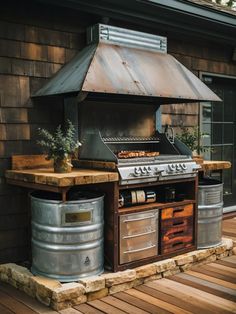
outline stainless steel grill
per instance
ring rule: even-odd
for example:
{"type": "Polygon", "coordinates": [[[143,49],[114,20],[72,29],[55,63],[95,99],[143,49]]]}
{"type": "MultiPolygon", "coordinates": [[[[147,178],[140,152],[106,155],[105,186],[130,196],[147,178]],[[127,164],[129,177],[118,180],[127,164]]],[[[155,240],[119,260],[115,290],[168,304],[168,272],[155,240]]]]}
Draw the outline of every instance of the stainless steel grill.
{"type": "Polygon", "coordinates": [[[169,140],[166,134],[157,132],[152,136],[148,137],[129,137],[112,137],[102,136],[100,132],[89,132],[84,139],[84,148],[81,149],[80,159],[107,161],[113,162],[116,164],[120,177],[120,185],[135,184],[146,182],[152,182],[165,180],[189,178],[196,176],[199,167],[192,159],[190,155],[182,154],[182,149],[185,149],[181,142],[174,139],[169,140]],[[126,151],[131,153],[131,157],[136,155],[131,152],[139,152],[146,153],[159,152],[161,155],[150,157],[145,156],[137,157],[118,158],[120,151],[126,151]]]}

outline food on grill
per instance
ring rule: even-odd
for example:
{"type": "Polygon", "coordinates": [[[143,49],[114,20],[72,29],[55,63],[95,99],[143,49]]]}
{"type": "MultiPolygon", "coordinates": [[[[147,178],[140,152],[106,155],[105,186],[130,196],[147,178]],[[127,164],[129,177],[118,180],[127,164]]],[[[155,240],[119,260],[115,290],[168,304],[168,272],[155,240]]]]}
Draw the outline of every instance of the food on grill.
{"type": "Polygon", "coordinates": [[[155,152],[141,151],[120,151],[120,153],[119,151],[117,155],[119,159],[120,158],[124,158],[122,159],[129,158],[146,157],[154,157],[159,155],[159,152],[155,152]]]}

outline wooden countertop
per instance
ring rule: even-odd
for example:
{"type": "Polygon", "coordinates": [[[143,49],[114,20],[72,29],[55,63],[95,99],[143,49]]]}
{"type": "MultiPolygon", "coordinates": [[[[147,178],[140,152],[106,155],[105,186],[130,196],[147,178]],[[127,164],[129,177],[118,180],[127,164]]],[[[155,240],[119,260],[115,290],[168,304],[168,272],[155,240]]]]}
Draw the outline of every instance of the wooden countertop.
{"type": "Polygon", "coordinates": [[[44,185],[54,186],[61,187],[68,187],[76,185],[82,185],[118,181],[119,179],[118,173],[91,169],[73,169],[71,173],[67,173],[63,174],[54,173],[52,168],[47,168],[43,169],[39,169],[7,170],[5,175],[8,180],[13,180],[44,185]]]}
{"type": "Polygon", "coordinates": [[[202,171],[211,171],[222,170],[231,168],[231,163],[227,161],[212,161],[204,160],[203,163],[202,165],[201,163],[202,169],[199,170],[202,171]]]}

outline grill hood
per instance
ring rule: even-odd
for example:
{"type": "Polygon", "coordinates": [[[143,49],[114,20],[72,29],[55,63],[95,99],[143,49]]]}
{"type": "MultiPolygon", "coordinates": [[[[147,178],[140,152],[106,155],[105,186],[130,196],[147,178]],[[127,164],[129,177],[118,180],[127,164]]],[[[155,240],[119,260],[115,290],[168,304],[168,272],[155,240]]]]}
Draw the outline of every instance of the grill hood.
{"type": "Polygon", "coordinates": [[[205,84],[183,65],[172,56],[166,53],[167,42],[166,38],[150,34],[133,31],[105,25],[98,24],[88,30],[88,45],[60,70],[39,90],[33,96],[38,97],[65,94],[88,93],[92,93],[100,96],[105,94],[147,97],[155,98],[156,101],[162,104],[202,101],[220,101],[220,98],[208,88],[205,84]]]}

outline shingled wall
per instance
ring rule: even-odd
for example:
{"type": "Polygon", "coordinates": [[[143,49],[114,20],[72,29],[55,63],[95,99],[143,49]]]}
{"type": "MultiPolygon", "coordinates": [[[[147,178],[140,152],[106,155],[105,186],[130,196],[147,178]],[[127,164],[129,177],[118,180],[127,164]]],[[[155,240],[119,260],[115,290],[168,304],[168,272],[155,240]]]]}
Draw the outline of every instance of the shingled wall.
{"type": "Polygon", "coordinates": [[[85,38],[84,30],[88,23],[93,23],[89,18],[64,10],[57,11],[49,7],[33,7],[28,4],[26,8],[19,5],[12,6],[5,4],[0,11],[0,263],[27,259],[29,255],[30,235],[29,236],[30,216],[28,201],[28,190],[7,185],[4,176],[5,170],[11,167],[10,157],[15,154],[36,154],[40,152],[36,144],[37,132],[37,127],[53,128],[63,121],[63,107],[61,98],[52,98],[34,101],[29,97],[68,61],[84,46],[85,38]]]}

